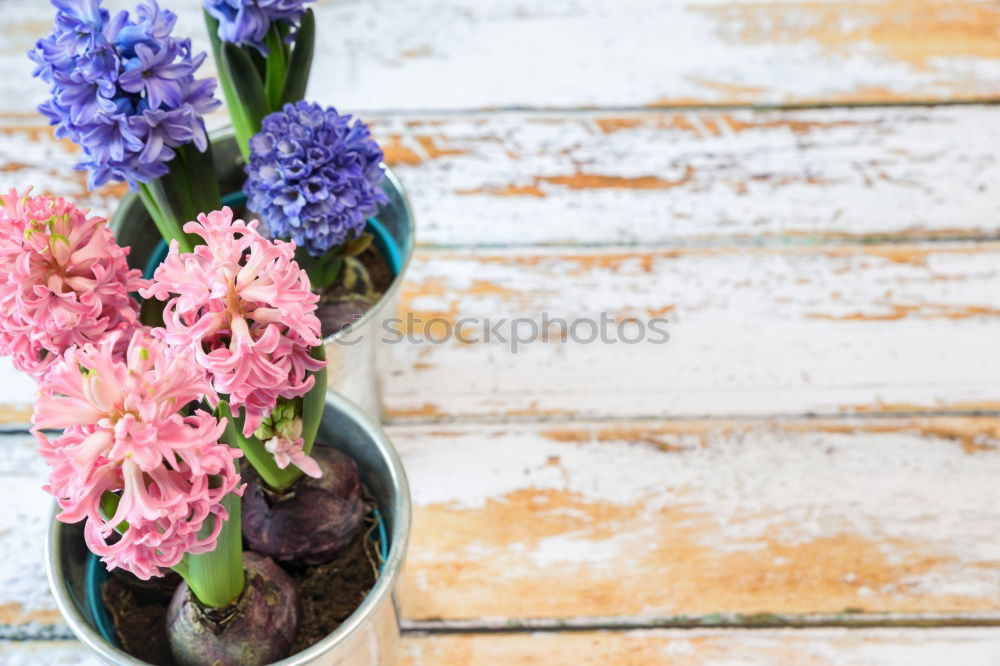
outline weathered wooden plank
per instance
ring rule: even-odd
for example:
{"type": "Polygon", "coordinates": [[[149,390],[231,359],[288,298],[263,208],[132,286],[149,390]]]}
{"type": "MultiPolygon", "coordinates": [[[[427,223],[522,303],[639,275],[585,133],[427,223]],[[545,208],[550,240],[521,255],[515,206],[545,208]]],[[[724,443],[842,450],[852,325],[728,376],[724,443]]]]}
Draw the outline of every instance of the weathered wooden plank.
{"type": "Polygon", "coordinates": [[[406,340],[390,346],[394,371],[385,387],[389,415],[395,419],[598,417],[731,414],[824,413],[882,410],[969,410],[998,408],[999,353],[992,341],[999,330],[1000,244],[940,244],[839,246],[782,249],[426,251],[418,254],[404,287],[401,318],[413,317],[406,340]],[[602,316],[610,320],[607,338],[593,339],[602,316]],[[465,341],[444,335],[461,323],[465,341]],[[538,341],[513,347],[513,336],[532,337],[538,341]],[[486,323],[497,327],[508,343],[485,331],[486,323]],[[543,316],[550,322],[548,342],[541,336],[543,316]],[[665,344],[654,326],[671,336],[665,344]]]}
{"type": "Polygon", "coordinates": [[[46,636],[51,633],[53,626],[60,627],[64,624],[49,593],[44,564],[44,540],[53,505],[52,498],[41,489],[47,478],[47,468],[37,452],[34,438],[25,434],[0,434],[0,476],[3,480],[0,505],[5,508],[0,513],[0,550],[5,566],[0,567],[0,627],[5,638],[23,633],[32,636],[46,636]]]}
{"type": "Polygon", "coordinates": [[[7,666],[37,666],[43,664],[47,666],[102,666],[106,663],[89,650],[81,643],[74,641],[0,641],[0,660],[7,666]]]}
{"type": "Polygon", "coordinates": [[[1000,171],[1000,107],[837,109],[789,112],[693,112],[470,115],[434,118],[379,118],[374,128],[412,196],[421,243],[469,245],[598,244],[607,243],[680,244],[784,239],[978,237],[1000,234],[1000,188],[994,175],[1000,171]]]}
{"type": "MultiPolygon", "coordinates": [[[[1000,152],[1000,108],[990,107],[839,109],[785,112],[512,113],[406,117],[373,116],[373,128],[410,193],[419,227],[418,241],[424,245],[647,244],[680,245],[743,242],[822,241],[831,239],[995,237],[1000,234],[1000,190],[997,157],[1000,152]]],[[[72,169],[76,154],[69,142],[55,142],[39,120],[8,117],[0,137],[0,162],[7,185],[31,185],[72,198],[108,216],[126,189],[120,186],[87,192],[83,174],[72,169]]]]}
{"type": "MultiPolygon", "coordinates": [[[[626,12],[598,0],[552,2],[488,0],[318,2],[316,13],[320,32],[311,95],[347,109],[458,109],[510,107],[564,107],[879,102],[992,98],[1000,95],[1000,8],[988,0],[878,0],[863,3],[846,0],[696,0],[692,2],[649,0],[630,3],[626,12]]],[[[29,78],[31,66],[23,54],[51,23],[51,8],[36,0],[9,0],[0,49],[0,64],[7,75],[0,111],[26,111],[43,98],[43,86],[29,78]]],[[[196,48],[207,48],[197,0],[173,0],[170,7],[181,16],[177,32],[193,36],[196,48]]],[[[104,3],[113,8],[134,6],[133,0],[115,0],[104,3]]]]}
{"type": "Polygon", "coordinates": [[[414,530],[402,595],[405,616],[411,620],[481,618],[597,618],[668,621],[728,614],[759,624],[758,614],[916,613],[990,614],[999,604],[1000,548],[992,537],[1000,527],[1000,511],[995,510],[995,478],[1000,469],[1000,431],[992,419],[931,418],[750,422],[684,422],[392,428],[391,433],[404,459],[413,489],[414,530]]]}
{"type": "MultiPolygon", "coordinates": [[[[559,666],[603,666],[610,663],[632,666],[756,666],[939,666],[943,663],[955,663],[964,666],[994,666],[1000,659],[1000,638],[994,629],[958,629],[936,630],[904,629],[851,631],[831,629],[802,631],[772,630],[765,631],[713,630],[680,631],[663,630],[541,633],[523,634],[404,635],[400,666],[559,666]]],[[[99,664],[79,642],[0,642],[0,658],[10,666],[35,666],[42,663],[63,666],[87,666],[99,664]]]]}
{"type": "MultiPolygon", "coordinates": [[[[817,616],[825,623],[879,622],[914,623],[995,621],[1000,573],[1000,509],[994,499],[1000,466],[1000,431],[994,418],[866,418],[786,421],[691,421],[513,425],[393,426],[389,431],[402,456],[410,478],[414,505],[413,534],[401,591],[404,617],[411,626],[531,626],[539,621],[584,626],[607,624],[712,624],[810,623],[817,616]]],[[[49,635],[61,623],[48,594],[41,563],[41,538],[50,505],[40,488],[45,473],[27,436],[5,436],[0,442],[9,453],[1,473],[0,496],[5,506],[0,543],[0,621],[7,636],[49,635]]]]}
{"type": "Polygon", "coordinates": [[[402,663],[408,666],[463,666],[501,664],[508,666],[602,666],[609,664],[636,666],[843,666],[939,666],[945,662],[968,666],[992,666],[1000,661],[1000,638],[995,630],[971,629],[967,630],[763,631],[678,631],[656,630],[621,632],[553,633],[486,635],[454,635],[408,636],[404,641],[405,657],[402,663]]]}
{"type": "MultiPolygon", "coordinates": [[[[393,370],[385,389],[389,416],[398,421],[417,419],[559,417],[611,418],[710,415],[744,415],[894,411],[1000,409],[1000,351],[994,342],[1000,334],[1000,242],[764,248],[419,251],[404,285],[400,315],[413,318],[406,337],[388,347],[393,370]],[[465,341],[444,336],[460,322],[465,341]],[[549,320],[548,343],[541,338],[542,316],[549,320]],[[607,338],[597,337],[603,316],[607,338]],[[511,341],[516,334],[521,340],[514,353],[511,341]]],[[[25,409],[33,397],[26,378],[0,383],[0,404],[25,409]]],[[[384,333],[389,341],[403,337],[384,333]]]]}

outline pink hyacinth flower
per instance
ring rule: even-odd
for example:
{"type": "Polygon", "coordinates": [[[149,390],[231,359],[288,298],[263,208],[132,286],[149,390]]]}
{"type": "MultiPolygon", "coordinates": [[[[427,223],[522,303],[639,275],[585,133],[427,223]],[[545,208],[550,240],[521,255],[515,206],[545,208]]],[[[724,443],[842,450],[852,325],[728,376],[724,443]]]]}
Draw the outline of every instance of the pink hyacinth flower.
{"type": "Polygon", "coordinates": [[[199,409],[186,416],[180,411],[188,404],[214,394],[203,371],[187,349],[174,351],[141,327],[134,332],[123,355],[116,352],[122,333],[111,333],[98,343],[68,350],[40,383],[33,421],[40,452],[51,468],[47,491],[55,496],[62,511],[56,517],[69,524],[85,520],[85,542],[110,568],[121,567],[144,579],[161,575],[164,568],[176,565],[186,552],[195,554],[213,550],[227,513],[221,503],[227,492],[243,492],[234,460],[243,453],[218,442],[226,423],[199,409]],[[110,517],[101,512],[101,496],[109,492],[119,495],[118,507],[110,517]],[[64,428],[63,435],[50,440],[41,429],[64,428]],[[129,526],[118,536],[115,528],[124,523],[129,526]],[[211,530],[199,535],[211,516],[211,530]]]}
{"type": "Polygon", "coordinates": [[[128,249],[118,246],[103,217],[90,217],[62,198],[47,196],[30,197],[30,188],[21,196],[14,188],[3,198],[0,213],[0,354],[12,356],[15,367],[39,380],[68,347],[96,341],[110,332],[132,329],[138,323],[138,304],[128,294],[145,285],[138,270],[129,270],[126,260],[128,249]]]}
{"type": "Polygon", "coordinates": [[[164,312],[165,338],[168,344],[192,347],[200,364],[208,370],[216,392],[228,395],[231,407],[245,409],[244,435],[251,435],[280,398],[295,398],[308,393],[315,381],[309,372],[321,369],[325,364],[309,356],[311,347],[321,344],[320,323],[315,313],[318,296],[311,292],[308,276],[294,260],[295,244],[265,239],[257,230],[259,221],[234,220],[231,209],[199,215],[197,222],[188,222],[183,231],[200,236],[206,242],[191,253],[179,253],[177,243],[172,241],[168,257],[156,271],[151,285],[139,292],[146,298],[154,297],[167,302],[164,312]]]}
{"type": "Polygon", "coordinates": [[[301,435],[302,431],[302,420],[298,418],[294,421],[288,437],[277,434],[265,442],[265,449],[274,456],[276,465],[281,469],[285,469],[291,463],[313,478],[320,478],[323,474],[316,460],[304,452],[304,441],[301,435]]]}

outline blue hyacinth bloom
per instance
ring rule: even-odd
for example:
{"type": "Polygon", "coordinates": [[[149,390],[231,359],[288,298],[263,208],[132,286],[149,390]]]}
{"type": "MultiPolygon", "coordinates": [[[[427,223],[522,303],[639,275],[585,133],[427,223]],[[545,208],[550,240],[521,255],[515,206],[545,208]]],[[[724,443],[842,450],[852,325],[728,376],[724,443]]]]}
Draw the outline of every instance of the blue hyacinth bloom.
{"type": "Polygon", "coordinates": [[[264,118],[261,131],[250,140],[250,159],[246,169],[247,177],[243,190],[248,198],[248,207],[261,216],[267,233],[273,238],[290,239],[315,257],[363,234],[367,218],[376,213],[379,205],[389,201],[380,186],[384,173],[381,164],[384,153],[372,137],[366,124],[347,114],[341,115],[332,107],[325,109],[317,104],[300,101],[264,118]]]}
{"type": "Polygon", "coordinates": [[[88,184],[92,189],[110,180],[123,180],[133,188],[169,172],[167,164],[175,155],[175,149],[192,142],[203,152],[208,144],[202,116],[221,104],[214,98],[215,80],[195,78],[194,74],[205,58],[205,54],[192,54],[190,40],[170,36],[177,17],[151,0],[137,6],[134,19],[125,11],[112,16],[101,5],[101,0],[51,0],[57,11],[53,30],[27,54],[37,64],[34,75],[49,84],[51,96],[38,109],[55,127],[55,136],[72,140],[84,149],[78,168],[89,170],[88,184]]]}
{"type": "Polygon", "coordinates": [[[219,21],[218,36],[221,41],[252,46],[266,54],[265,40],[272,22],[282,21],[294,26],[298,24],[305,10],[304,4],[313,0],[203,0],[203,6],[212,17],[219,21]]]}

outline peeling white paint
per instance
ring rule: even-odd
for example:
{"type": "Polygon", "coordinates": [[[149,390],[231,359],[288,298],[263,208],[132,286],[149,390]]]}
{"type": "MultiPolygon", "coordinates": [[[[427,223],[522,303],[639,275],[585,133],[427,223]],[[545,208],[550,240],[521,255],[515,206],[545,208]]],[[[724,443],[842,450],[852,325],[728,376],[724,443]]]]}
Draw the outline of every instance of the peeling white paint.
{"type": "Polygon", "coordinates": [[[550,342],[525,345],[516,353],[500,342],[478,344],[406,342],[389,347],[396,373],[385,389],[390,413],[403,420],[429,403],[443,416],[573,415],[611,417],[719,414],[829,413],[901,403],[931,409],[998,402],[1000,351],[992,342],[1000,330],[1000,247],[997,243],[847,246],[777,250],[736,249],[679,251],[613,249],[587,250],[425,251],[416,255],[407,278],[414,311],[493,320],[522,317],[539,321],[542,313],[567,320],[594,318],[603,312],[648,320],[661,311],[671,338],[666,344],[550,342]]]}

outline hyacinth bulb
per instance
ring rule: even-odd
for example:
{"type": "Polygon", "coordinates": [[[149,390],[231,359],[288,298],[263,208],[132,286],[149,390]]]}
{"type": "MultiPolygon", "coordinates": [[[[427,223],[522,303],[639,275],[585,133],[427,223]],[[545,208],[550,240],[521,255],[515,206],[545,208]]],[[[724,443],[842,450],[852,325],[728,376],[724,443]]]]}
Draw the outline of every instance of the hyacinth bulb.
{"type": "Polygon", "coordinates": [[[243,528],[246,542],[253,550],[270,556],[282,562],[297,565],[317,565],[329,561],[359,533],[365,512],[360,478],[355,460],[332,447],[318,446],[311,453],[321,472],[320,478],[304,477],[287,493],[278,497],[266,490],[254,475],[248,475],[243,502],[243,528]]]}
{"type": "Polygon", "coordinates": [[[286,657],[293,645],[298,626],[298,602],[291,577],[269,558],[252,552],[244,552],[243,557],[246,585],[243,593],[234,605],[225,609],[207,610],[197,602],[186,583],[181,583],[168,606],[167,631],[174,660],[186,666],[262,666],[286,657]]]}

